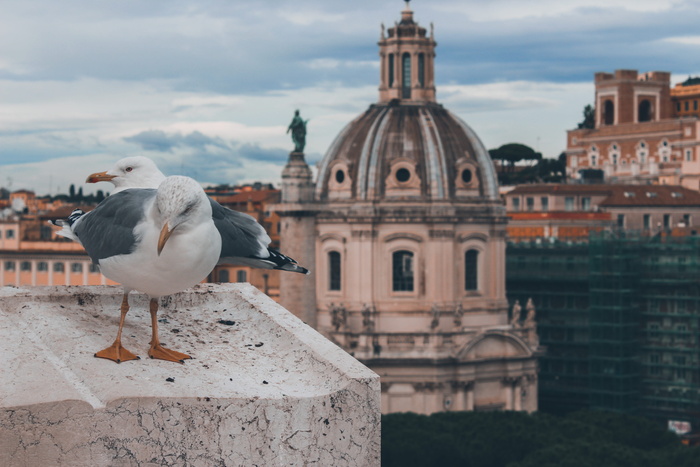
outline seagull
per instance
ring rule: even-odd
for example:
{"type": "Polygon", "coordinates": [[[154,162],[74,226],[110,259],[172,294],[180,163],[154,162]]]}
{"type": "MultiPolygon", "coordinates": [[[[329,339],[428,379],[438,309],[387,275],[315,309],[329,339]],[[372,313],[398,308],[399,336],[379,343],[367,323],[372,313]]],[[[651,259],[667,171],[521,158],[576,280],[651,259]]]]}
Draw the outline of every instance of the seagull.
{"type": "MultiPolygon", "coordinates": [[[[213,199],[209,198],[212,210],[212,217],[222,239],[222,245],[220,257],[218,264],[234,264],[266,269],[277,269],[305,274],[309,274],[309,270],[298,265],[295,260],[268,246],[271,240],[263,227],[250,215],[229,209],[221,205],[213,199]]],[[[115,187],[114,194],[119,193],[125,190],[135,188],[157,188],[166,177],[151,159],[143,156],[133,156],[118,160],[110,170],[91,174],[87,178],[85,183],[95,183],[105,181],[112,183],[115,187]]]]}
{"type": "Polygon", "coordinates": [[[108,359],[118,363],[140,358],[122,346],[121,337],[124,321],[129,310],[128,295],[132,289],[146,293],[150,299],[149,306],[152,324],[152,339],[148,355],[152,358],[184,363],[191,356],[164,347],[159,343],[157,314],[159,298],[184,290],[202,281],[213,269],[220,257],[222,238],[213,221],[211,205],[200,184],[189,177],[172,176],[164,179],[157,188],[129,189],[109,196],[90,212],[75,211],[65,220],[54,221],[63,229],[57,233],[80,243],[105,276],[123,285],[124,289],[119,327],[116,339],[111,346],[96,353],[96,357],[108,359]]]}

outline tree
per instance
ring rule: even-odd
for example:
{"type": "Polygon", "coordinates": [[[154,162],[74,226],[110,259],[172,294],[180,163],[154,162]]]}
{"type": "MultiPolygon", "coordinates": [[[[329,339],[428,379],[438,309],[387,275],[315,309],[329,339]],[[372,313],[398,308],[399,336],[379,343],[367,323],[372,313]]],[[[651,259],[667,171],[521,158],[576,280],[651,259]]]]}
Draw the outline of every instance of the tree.
{"type": "Polygon", "coordinates": [[[503,145],[496,149],[488,150],[492,159],[501,161],[499,175],[499,182],[503,184],[513,183],[514,179],[513,173],[515,170],[515,163],[526,160],[531,162],[535,161],[539,162],[542,158],[541,153],[536,152],[528,146],[517,143],[509,143],[503,145]]]}
{"type": "Polygon", "coordinates": [[[680,439],[661,424],[639,417],[607,412],[581,411],[562,417],[544,413],[527,414],[522,412],[452,412],[438,413],[428,416],[409,413],[382,415],[382,466],[412,466],[525,467],[580,467],[584,466],[607,467],[694,467],[700,464],[700,447],[683,447],[680,439]]]}
{"type": "Polygon", "coordinates": [[[578,124],[578,129],[595,129],[595,108],[589,104],[584,107],[583,112],[583,117],[584,115],[583,121],[578,124]]]}
{"type": "Polygon", "coordinates": [[[76,192],[75,191],[75,185],[73,184],[71,184],[69,188],[69,200],[71,201],[75,201],[76,192]]]}

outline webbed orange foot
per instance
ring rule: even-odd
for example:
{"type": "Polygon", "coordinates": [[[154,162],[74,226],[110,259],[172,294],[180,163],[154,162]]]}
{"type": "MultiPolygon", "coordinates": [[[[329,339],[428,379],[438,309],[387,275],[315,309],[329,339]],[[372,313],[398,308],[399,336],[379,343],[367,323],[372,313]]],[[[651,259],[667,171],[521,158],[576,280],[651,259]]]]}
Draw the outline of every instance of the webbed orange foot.
{"type": "Polygon", "coordinates": [[[118,363],[131,360],[137,360],[141,358],[134,354],[123,347],[119,341],[115,341],[111,346],[94,354],[95,357],[108,359],[118,363]]]}
{"type": "Polygon", "coordinates": [[[158,359],[175,362],[184,363],[184,359],[191,359],[192,357],[186,354],[182,353],[172,350],[166,348],[159,344],[151,347],[148,353],[150,357],[154,359],[158,359]]]}

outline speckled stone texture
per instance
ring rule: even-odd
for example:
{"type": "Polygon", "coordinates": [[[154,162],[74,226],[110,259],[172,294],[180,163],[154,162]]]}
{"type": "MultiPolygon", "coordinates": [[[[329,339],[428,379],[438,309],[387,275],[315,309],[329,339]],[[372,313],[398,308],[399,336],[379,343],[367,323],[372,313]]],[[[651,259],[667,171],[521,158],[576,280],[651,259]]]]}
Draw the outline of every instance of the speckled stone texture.
{"type": "Polygon", "coordinates": [[[0,466],[283,466],[378,466],[380,462],[380,392],[379,377],[256,289],[246,284],[204,285],[163,300],[159,314],[161,342],[168,347],[194,356],[182,364],[149,359],[150,319],[145,295],[132,294],[122,344],[143,359],[119,364],[93,357],[94,352],[111,344],[117,332],[122,289],[115,287],[48,287],[0,289],[0,353],[4,359],[0,377],[0,466]]]}

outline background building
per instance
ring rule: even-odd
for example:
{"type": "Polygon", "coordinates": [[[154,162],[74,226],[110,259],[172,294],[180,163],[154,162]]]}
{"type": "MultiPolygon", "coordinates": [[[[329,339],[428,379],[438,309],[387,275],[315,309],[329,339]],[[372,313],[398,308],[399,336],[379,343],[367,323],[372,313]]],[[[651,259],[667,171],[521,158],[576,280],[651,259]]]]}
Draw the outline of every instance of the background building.
{"type": "Polygon", "coordinates": [[[379,101],[341,130],[320,164],[315,183],[301,153],[292,153],[283,173],[282,203],[273,208],[280,214],[282,251],[313,267],[314,276],[285,275],[281,277],[281,303],[381,375],[383,411],[429,413],[445,410],[537,410],[537,339],[533,309],[528,318],[509,321],[504,282],[506,219],[491,158],[472,129],[436,102],[433,74],[436,41],[413,20],[413,12],[406,6],[399,23],[383,32],[379,41],[380,67],[379,101]]]}
{"type": "Polygon", "coordinates": [[[508,237],[513,240],[522,239],[561,239],[570,240],[581,239],[587,242],[589,233],[610,228],[633,229],[650,235],[679,228],[688,228],[691,233],[700,218],[700,192],[679,186],[659,185],[584,185],[535,184],[518,186],[504,195],[509,218],[508,237]]]}
{"type": "Polygon", "coordinates": [[[604,171],[606,179],[612,182],[639,183],[654,183],[679,185],[698,190],[700,186],[700,127],[698,118],[697,103],[700,98],[700,86],[690,81],[670,89],[670,73],[657,71],[639,74],[636,70],[617,70],[613,73],[595,73],[595,128],[570,130],[567,136],[567,175],[574,180],[583,178],[580,171],[584,169],[596,169],[604,171]]]}

